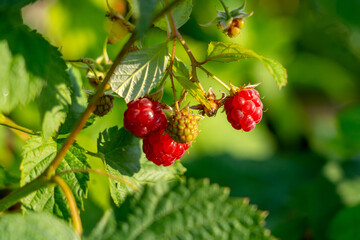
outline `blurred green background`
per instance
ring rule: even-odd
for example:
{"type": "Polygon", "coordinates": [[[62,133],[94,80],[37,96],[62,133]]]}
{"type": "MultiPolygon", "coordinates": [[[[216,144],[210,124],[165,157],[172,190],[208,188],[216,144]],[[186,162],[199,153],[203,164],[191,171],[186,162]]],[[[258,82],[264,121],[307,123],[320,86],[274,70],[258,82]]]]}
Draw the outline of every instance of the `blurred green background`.
{"type": "MultiPolygon", "coordinates": [[[[271,76],[260,62],[251,59],[229,64],[207,62],[205,67],[224,81],[237,85],[262,82],[258,89],[263,98],[265,112],[262,120],[252,132],[248,133],[234,130],[227,121],[225,113],[220,111],[215,118],[206,118],[200,122],[200,132],[197,139],[181,161],[188,170],[185,176],[197,178],[207,178],[223,186],[229,186],[233,197],[247,197],[261,209],[270,211],[266,224],[279,239],[360,239],[360,33],[360,0],[248,0],[246,10],[255,14],[246,20],[246,26],[237,38],[230,39],[214,26],[205,28],[199,25],[211,21],[216,15],[216,9],[223,10],[218,0],[193,0],[193,12],[190,19],[180,30],[198,60],[204,60],[208,42],[213,41],[230,41],[238,43],[262,55],[274,58],[281,62],[288,70],[288,85],[279,91],[271,76]]],[[[105,0],[40,0],[22,10],[25,23],[40,32],[63,53],[65,60],[85,57],[97,58],[100,54],[110,25],[105,16],[106,7],[105,0]]],[[[111,205],[106,186],[107,180],[102,177],[91,175],[91,185],[83,216],[85,230],[89,231],[106,208],[111,205]]],[[[82,132],[77,141],[88,150],[96,152],[96,139],[100,131],[115,125],[122,126],[122,117],[126,107],[124,100],[117,99],[114,108],[110,114],[96,121],[94,125],[82,132]]],[[[13,177],[19,177],[20,152],[23,142],[9,130],[0,125],[0,165],[8,169],[13,177]]],[[[35,103],[24,107],[20,107],[11,113],[10,118],[19,124],[35,130],[40,128],[40,118],[35,103]]],[[[164,41],[166,33],[158,29],[152,29],[147,34],[141,45],[150,46],[164,41]]],[[[200,73],[200,80],[206,88],[212,87],[218,96],[223,88],[205,75],[200,73]]],[[[121,47],[122,42],[108,47],[109,55],[113,58],[121,47]]],[[[125,7],[123,0],[115,0],[111,3],[119,12],[124,11],[125,7]]],[[[172,95],[169,82],[163,99],[172,105],[172,95]]],[[[185,63],[189,63],[186,55],[179,44],[177,54],[185,63]]],[[[243,1],[225,0],[231,9],[240,6],[243,1]]],[[[91,157],[92,167],[102,167],[100,160],[91,157]]],[[[185,103],[194,103],[189,96],[185,103]]],[[[85,81],[86,72],[82,71],[85,81]]]]}

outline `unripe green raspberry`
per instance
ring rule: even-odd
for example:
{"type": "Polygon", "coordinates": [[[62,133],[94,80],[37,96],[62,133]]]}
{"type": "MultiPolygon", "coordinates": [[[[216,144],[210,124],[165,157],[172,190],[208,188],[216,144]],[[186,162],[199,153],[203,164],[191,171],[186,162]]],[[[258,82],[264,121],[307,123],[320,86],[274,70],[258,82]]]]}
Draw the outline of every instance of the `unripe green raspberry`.
{"type": "Polygon", "coordinates": [[[201,116],[190,114],[188,106],[180,111],[176,111],[174,115],[170,118],[167,126],[166,131],[174,141],[181,143],[189,143],[193,141],[196,137],[198,133],[198,121],[202,118],[201,116]]]}
{"type": "Polygon", "coordinates": [[[103,116],[110,112],[111,108],[113,107],[113,103],[114,97],[110,95],[104,95],[100,97],[96,105],[96,108],[93,113],[98,116],[103,116]]]}

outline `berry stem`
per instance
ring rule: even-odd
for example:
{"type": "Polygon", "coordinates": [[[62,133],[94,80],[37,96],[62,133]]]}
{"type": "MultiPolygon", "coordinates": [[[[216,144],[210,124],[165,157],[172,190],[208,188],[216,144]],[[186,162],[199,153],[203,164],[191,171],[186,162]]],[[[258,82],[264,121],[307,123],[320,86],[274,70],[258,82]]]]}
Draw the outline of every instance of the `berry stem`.
{"type": "MultiPolygon", "coordinates": [[[[57,173],[57,176],[69,173],[82,172],[87,172],[94,173],[96,174],[105,176],[115,180],[119,182],[121,182],[127,185],[135,190],[138,190],[138,187],[124,179],[120,177],[107,173],[97,169],[71,169],[69,170],[65,170],[57,173]]],[[[99,157],[98,155],[97,157],[99,157]]]]}
{"type": "Polygon", "coordinates": [[[223,7],[228,18],[229,20],[231,17],[231,15],[228,9],[228,8],[223,1],[224,0],[219,0],[223,7]]]}
{"type": "Polygon", "coordinates": [[[201,66],[198,66],[200,69],[204,71],[207,75],[211,77],[225,88],[226,88],[229,92],[231,88],[221,80],[213,74],[206,69],[200,65],[201,66]]]}
{"type": "Polygon", "coordinates": [[[69,206],[71,216],[73,223],[74,228],[76,232],[80,237],[83,231],[80,217],[78,208],[77,207],[75,198],[69,187],[63,179],[58,176],[53,176],[52,179],[52,181],[58,185],[62,190],[65,196],[69,206]]]}
{"type": "Polygon", "coordinates": [[[13,131],[21,137],[21,138],[26,139],[30,137],[27,135],[38,135],[35,131],[28,129],[19,125],[15,123],[11,120],[2,114],[0,114],[0,125],[2,125],[12,129],[16,131],[13,131]],[[23,132],[25,134],[21,134],[17,131],[23,132]]]}

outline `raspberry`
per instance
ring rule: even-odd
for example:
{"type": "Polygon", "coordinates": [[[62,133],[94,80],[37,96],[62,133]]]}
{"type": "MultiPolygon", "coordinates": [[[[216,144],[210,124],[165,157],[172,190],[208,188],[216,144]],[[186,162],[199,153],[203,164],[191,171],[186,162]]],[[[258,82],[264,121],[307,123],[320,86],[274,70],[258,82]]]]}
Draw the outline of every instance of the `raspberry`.
{"type": "Polygon", "coordinates": [[[262,117],[262,113],[263,105],[260,98],[258,91],[254,89],[245,88],[238,92],[233,96],[232,96],[226,101],[224,105],[228,120],[235,129],[239,130],[241,129],[247,132],[253,130],[258,122],[259,123],[262,117]]]}
{"type": "Polygon", "coordinates": [[[147,159],[153,162],[157,165],[169,166],[173,164],[176,160],[181,158],[190,145],[189,143],[180,143],[176,142],[165,132],[161,133],[161,131],[152,134],[148,137],[144,138],[143,143],[143,151],[146,155],[147,159]]]}
{"type": "Polygon", "coordinates": [[[149,135],[154,132],[165,129],[166,128],[167,120],[164,113],[162,112],[162,108],[159,102],[151,100],[148,98],[141,98],[132,101],[127,104],[128,108],[124,114],[124,127],[133,134],[141,138],[143,138],[149,135]]]}
{"type": "Polygon", "coordinates": [[[193,141],[196,137],[198,133],[198,122],[201,118],[202,117],[195,115],[191,115],[193,114],[189,113],[189,107],[185,108],[180,111],[176,111],[169,121],[166,130],[170,137],[177,142],[182,143],[189,143],[193,141]]]}
{"type": "Polygon", "coordinates": [[[106,115],[110,111],[113,106],[113,103],[114,97],[110,95],[102,95],[97,102],[96,107],[93,113],[98,116],[102,116],[106,115]]]}

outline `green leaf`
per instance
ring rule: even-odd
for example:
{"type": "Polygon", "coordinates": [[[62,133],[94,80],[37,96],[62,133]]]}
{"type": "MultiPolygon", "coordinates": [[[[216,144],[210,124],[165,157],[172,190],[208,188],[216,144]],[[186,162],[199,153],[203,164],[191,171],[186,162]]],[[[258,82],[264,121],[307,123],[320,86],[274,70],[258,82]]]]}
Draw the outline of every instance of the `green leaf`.
{"type": "Polygon", "coordinates": [[[0,167],[0,190],[3,189],[9,188],[13,188],[14,186],[18,185],[19,181],[19,179],[14,176],[13,176],[9,173],[1,166],[0,167]]]}
{"type": "Polygon", "coordinates": [[[327,233],[328,237],[328,239],[333,240],[339,240],[337,239],[346,240],[350,240],[357,239],[360,234],[360,230],[359,226],[360,220],[360,205],[352,207],[346,208],[345,208],[338,213],[332,221],[332,222],[327,233]]]}
{"type": "Polygon", "coordinates": [[[173,71],[175,75],[177,80],[182,86],[185,90],[186,90],[199,102],[211,109],[211,105],[210,104],[206,99],[202,90],[199,86],[194,83],[190,81],[190,76],[186,66],[183,62],[177,59],[175,59],[173,67],[173,71]]]}
{"type": "Polygon", "coordinates": [[[71,102],[70,92],[68,88],[69,82],[69,77],[65,70],[67,67],[58,50],[47,42],[40,34],[30,30],[27,26],[11,21],[12,17],[8,22],[6,16],[1,16],[0,21],[5,23],[0,25],[0,57],[4,57],[4,63],[0,68],[0,111],[8,113],[20,104],[25,105],[40,94],[37,99],[39,103],[42,116],[42,125],[43,135],[46,139],[57,131],[61,123],[65,120],[68,109],[71,102]]]}
{"type": "MultiPolygon", "coordinates": [[[[88,103],[88,98],[86,93],[82,89],[82,85],[83,85],[80,72],[77,68],[70,67],[67,71],[70,77],[70,80],[72,85],[71,89],[72,91],[71,96],[71,100],[72,104],[71,105],[65,121],[61,126],[59,130],[59,134],[63,134],[70,133],[79,118],[86,108],[88,103]]],[[[91,125],[95,122],[95,116],[91,115],[84,127],[85,128],[91,125]]]]}
{"type": "Polygon", "coordinates": [[[119,172],[124,175],[132,176],[132,175],[140,170],[140,162],[139,162],[141,155],[140,139],[136,137],[124,128],[119,129],[116,125],[115,127],[110,128],[99,134],[97,143],[98,151],[99,155],[101,155],[107,166],[119,172]]]}
{"type": "Polygon", "coordinates": [[[154,185],[144,187],[143,191],[139,191],[133,197],[128,197],[124,203],[115,212],[119,230],[117,236],[122,236],[118,239],[145,239],[149,240],[154,239],[158,240],[165,239],[246,239],[275,239],[270,235],[270,231],[263,228],[265,218],[268,213],[260,211],[253,205],[249,205],[247,199],[229,199],[229,190],[215,185],[210,185],[208,181],[189,180],[186,182],[176,182],[170,183],[160,182],[154,185]]]}
{"type": "Polygon", "coordinates": [[[15,9],[19,9],[27,5],[36,1],[37,0],[0,0],[0,11],[4,10],[15,9]]]}
{"type": "MultiPolygon", "coordinates": [[[[138,187],[148,183],[155,183],[159,181],[172,181],[178,179],[186,170],[178,160],[173,165],[166,167],[156,165],[144,157],[141,160],[141,170],[137,173],[130,177],[125,176],[117,172],[112,169],[106,168],[109,173],[121,178],[133,184],[138,187]]],[[[109,179],[110,192],[113,199],[116,205],[120,205],[125,199],[128,194],[135,192],[132,188],[124,183],[117,181],[113,179],[109,179]]]]}
{"type": "Polygon", "coordinates": [[[80,240],[80,238],[75,232],[73,228],[68,224],[49,214],[45,213],[29,213],[25,215],[18,213],[15,214],[5,214],[1,215],[0,220],[0,230],[1,234],[0,239],[13,240],[20,240],[24,239],[29,240],[45,240],[49,239],[54,240],[80,240]]]}
{"type": "Polygon", "coordinates": [[[112,90],[125,99],[126,103],[130,101],[145,95],[151,91],[161,79],[164,73],[168,58],[168,50],[166,44],[161,45],[149,48],[144,48],[140,50],[130,53],[116,69],[110,80],[110,83],[112,90]]]}
{"type": "Polygon", "coordinates": [[[155,11],[158,0],[135,0],[134,7],[134,14],[138,16],[138,21],[137,25],[136,30],[139,35],[140,39],[141,38],[145,35],[144,34],[146,31],[150,26],[154,11],[155,11]]]}
{"type": "Polygon", "coordinates": [[[211,42],[208,47],[208,54],[207,61],[229,62],[238,61],[242,59],[252,58],[256,58],[264,64],[267,69],[272,75],[276,82],[278,87],[281,88],[287,84],[287,72],[285,68],[277,61],[273,59],[259,55],[252,50],[246,48],[240,45],[235,43],[219,42],[211,42]]]}
{"type": "Polygon", "coordinates": [[[113,210],[112,212],[112,209],[110,209],[105,212],[103,216],[97,224],[93,229],[88,237],[84,238],[87,240],[98,240],[113,239],[117,239],[117,238],[113,236],[116,231],[116,227],[117,225],[113,210]]]}
{"type": "MultiPolygon", "coordinates": [[[[20,183],[22,186],[33,180],[43,172],[49,165],[62,145],[63,140],[55,141],[51,139],[44,141],[40,136],[32,136],[27,142],[23,149],[23,159],[21,165],[22,174],[20,183]]],[[[70,217],[67,207],[67,203],[61,189],[57,186],[53,187],[43,188],[34,192],[26,197],[22,200],[23,208],[27,210],[44,211],[48,211],[66,219],[70,217]]],[[[89,174],[80,172],[69,172],[61,176],[69,186],[76,200],[78,206],[81,210],[83,207],[83,199],[87,194],[87,182],[89,179],[89,174]]],[[[90,168],[85,154],[85,150],[83,149],[75,143],[70,148],[56,171],[56,173],[73,169],[79,169],[90,168]]]]}
{"type": "MultiPolygon", "coordinates": [[[[183,0],[170,12],[172,12],[176,28],[178,29],[182,26],[189,20],[192,10],[192,0],[183,0]]],[[[167,16],[160,18],[154,25],[159,28],[165,31],[167,31],[167,16]]],[[[165,6],[164,1],[162,1],[162,6],[165,6]]]]}

